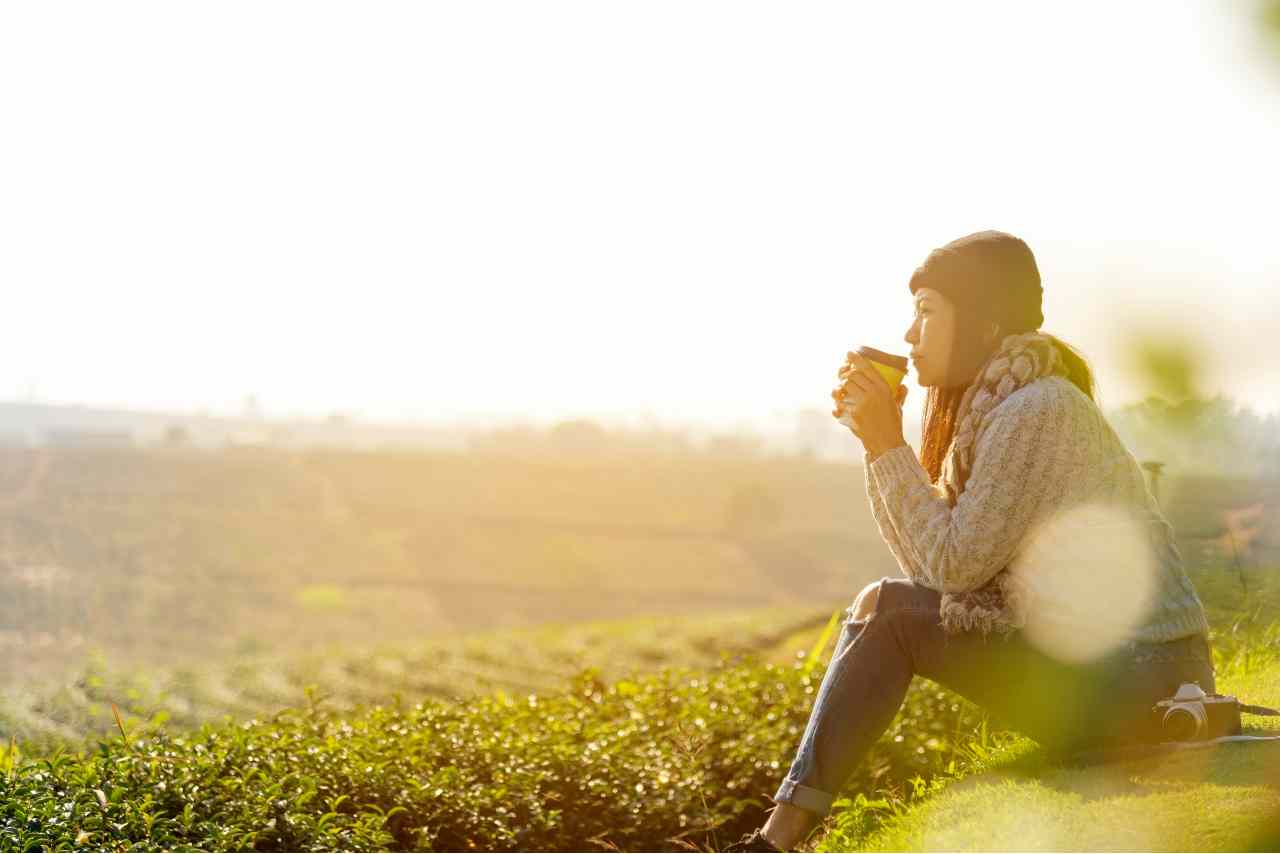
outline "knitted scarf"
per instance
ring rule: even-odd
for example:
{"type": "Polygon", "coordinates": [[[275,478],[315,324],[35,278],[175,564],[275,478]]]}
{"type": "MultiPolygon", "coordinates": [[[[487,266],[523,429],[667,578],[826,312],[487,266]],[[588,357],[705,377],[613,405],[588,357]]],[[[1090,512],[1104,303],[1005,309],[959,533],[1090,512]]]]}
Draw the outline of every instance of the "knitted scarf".
{"type": "MultiPolygon", "coordinates": [[[[989,423],[986,416],[1013,392],[1044,376],[1067,375],[1067,368],[1050,336],[1036,331],[1007,335],[980,371],[961,399],[952,443],[943,462],[940,487],[950,505],[954,507],[972,471],[975,450],[989,423]]],[[[950,633],[977,630],[986,635],[993,631],[1003,634],[1025,626],[1025,597],[1006,566],[980,588],[962,593],[944,593],[941,598],[940,617],[944,630],[950,633]]]]}

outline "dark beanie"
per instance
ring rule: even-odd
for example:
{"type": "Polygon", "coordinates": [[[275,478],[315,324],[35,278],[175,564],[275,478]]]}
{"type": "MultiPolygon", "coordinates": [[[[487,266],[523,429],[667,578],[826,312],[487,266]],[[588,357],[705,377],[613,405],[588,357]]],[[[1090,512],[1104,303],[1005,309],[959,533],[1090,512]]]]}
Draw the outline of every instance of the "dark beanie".
{"type": "Polygon", "coordinates": [[[999,323],[1002,336],[1037,330],[1043,324],[1041,280],[1034,256],[1025,241],[1001,231],[987,230],[961,237],[933,251],[911,277],[910,289],[913,294],[919,289],[925,287],[937,290],[970,316],[999,323]]]}

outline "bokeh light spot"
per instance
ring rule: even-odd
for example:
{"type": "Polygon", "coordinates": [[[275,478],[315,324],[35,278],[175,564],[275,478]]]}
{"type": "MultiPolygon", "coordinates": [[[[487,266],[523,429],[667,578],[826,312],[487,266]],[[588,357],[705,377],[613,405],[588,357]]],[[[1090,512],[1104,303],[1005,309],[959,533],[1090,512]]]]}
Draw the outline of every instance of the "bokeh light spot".
{"type": "Polygon", "coordinates": [[[1131,637],[1148,612],[1155,595],[1158,569],[1147,526],[1120,505],[1086,504],[1061,512],[1034,530],[1010,570],[1029,597],[1025,633],[1029,641],[1048,654],[1065,661],[1081,663],[1103,657],[1131,637]]]}

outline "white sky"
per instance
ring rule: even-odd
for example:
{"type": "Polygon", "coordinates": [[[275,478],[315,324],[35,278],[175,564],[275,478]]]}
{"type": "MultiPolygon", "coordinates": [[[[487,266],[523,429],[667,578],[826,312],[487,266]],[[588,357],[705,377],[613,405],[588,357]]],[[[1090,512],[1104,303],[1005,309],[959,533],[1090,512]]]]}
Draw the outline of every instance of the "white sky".
{"type": "Polygon", "coordinates": [[[862,343],[901,353],[911,310],[907,279],[932,248],[971,231],[994,227],[1022,236],[1037,254],[1045,285],[1045,329],[1083,348],[1097,369],[1108,408],[1143,395],[1119,360],[1119,316],[1179,321],[1214,345],[1205,385],[1268,412],[1280,409],[1280,254],[1274,209],[1280,196],[1280,69],[1262,57],[1243,4],[1219,3],[707,4],[682,3],[5,4],[0,10],[0,274],[9,310],[0,344],[0,397],[233,413],[252,392],[269,415],[354,413],[373,418],[648,416],[664,421],[740,419],[828,404],[843,353],[862,343]]]}

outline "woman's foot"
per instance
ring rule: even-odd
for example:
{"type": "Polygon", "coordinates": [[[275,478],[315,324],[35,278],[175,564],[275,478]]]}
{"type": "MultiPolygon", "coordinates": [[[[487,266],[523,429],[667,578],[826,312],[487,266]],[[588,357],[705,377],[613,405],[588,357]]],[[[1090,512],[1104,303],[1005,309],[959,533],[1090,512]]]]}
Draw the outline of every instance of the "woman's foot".
{"type": "Polygon", "coordinates": [[[765,841],[773,846],[773,850],[782,851],[791,851],[799,847],[809,835],[820,819],[816,814],[787,802],[779,802],[773,807],[761,831],[765,841]]]}
{"type": "Polygon", "coordinates": [[[759,828],[751,833],[742,837],[739,841],[732,843],[721,850],[725,852],[777,852],[781,853],[781,849],[774,846],[765,838],[759,828]]]}

